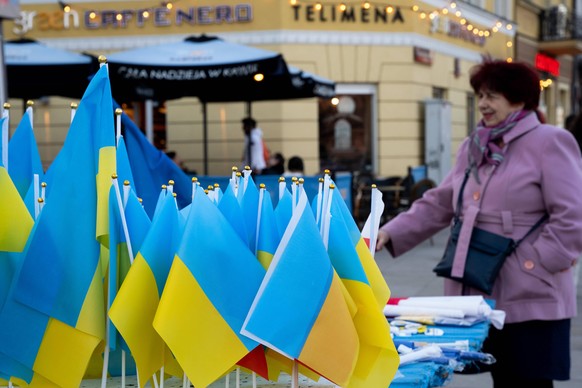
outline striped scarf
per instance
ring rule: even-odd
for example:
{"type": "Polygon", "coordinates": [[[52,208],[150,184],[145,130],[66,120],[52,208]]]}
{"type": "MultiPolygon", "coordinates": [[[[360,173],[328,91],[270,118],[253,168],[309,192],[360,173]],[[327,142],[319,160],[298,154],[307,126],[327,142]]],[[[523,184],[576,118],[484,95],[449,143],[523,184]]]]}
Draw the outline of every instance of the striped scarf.
{"type": "Polygon", "coordinates": [[[498,165],[503,161],[504,157],[501,148],[495,142],[508,132],[522,119],[533,112],[528,110],[518,110],[508,115],[506,119],[502,122],[493,127],[487,127],[482,119],[479,123],[470,138],[468,157],[469,167],[473,173],[477,182],[480,183],[478,172],[478,167],[485,163],[493,165],[498,165]]]}

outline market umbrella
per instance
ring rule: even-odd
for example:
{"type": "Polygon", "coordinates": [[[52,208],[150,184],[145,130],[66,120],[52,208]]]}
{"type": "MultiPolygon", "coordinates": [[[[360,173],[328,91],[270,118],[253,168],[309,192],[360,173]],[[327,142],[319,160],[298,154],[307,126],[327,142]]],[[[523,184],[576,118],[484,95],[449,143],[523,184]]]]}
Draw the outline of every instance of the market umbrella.
{"type": "Polygon", "coordinates": [[[98,68],[97,60],[91,56],[49,47],[37,41],[28,39],[22,39],[4,42],[4,49],[7,74],[8,98],[35,99],[45,96],[60,96],[80,99],[88,85],[90,77],[95,73],[98,68]]]}
{"type": "Polygon", "coordinates": [[[228,42],[218,38],[203,35],[195,37],[189,37],[180,42],[160,44],[111,54],[107,59],[110,71],[113,95],[119,100],[169,100],[188,96],[197,97],[202,101],[244,101],[249,100],[246,95],[254,86],[263,83],[255,81],[255,76],[260,74],[267,80],[288,75],[288,68],[281,54],[274,52],[243,45],[228,42]]]}
{"type": "Polygon", "coordinates": [[[247,102],[250,110],[250,101],[323,97],[327,98],[333,96],[335,86],[333,82],[295,68],[288,66],[280,53],[225,41],[217,37],[203,35],[188,37],[182,41],[140,48],[111,54],[107,57],[113,94],[118,101],[144,101],[153,100],[162,101],[185,97],[196,97],[202,102],[204,147],[204,173],[207,174],[207,123],[206,104],[212,102],[247,102]]]}

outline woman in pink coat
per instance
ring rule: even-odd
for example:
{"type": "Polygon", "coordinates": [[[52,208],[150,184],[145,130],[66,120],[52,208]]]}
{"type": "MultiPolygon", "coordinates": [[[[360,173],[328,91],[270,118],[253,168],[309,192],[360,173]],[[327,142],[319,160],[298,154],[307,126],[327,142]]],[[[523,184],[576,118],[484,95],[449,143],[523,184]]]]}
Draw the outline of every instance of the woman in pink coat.
{"type": "Polygon", "coordinates": [[[490,296],[450,279],[445,279],[445,295],[483,295],[496,300],[496,308],[506,312],[506,323],[502,331],[492,328],[484,345],[484,351],[492,353],[497,360],[491,371],[495,387],[553,387],[553,380],[568,380],[570,368],[570,319],[576,315],[576,300],[571,269],[582,250],[582,159],[576,141],[568,131],[541,123],[537,110],[540,93],[539,76],[527,64],[488,60],[472,69],[470,82],[479,100],[478,105],[482,118],[476,129],[461,145],[453,169],[438,187],[430,190],[407,211],[381,227],[378,237],[377,250],[385,246],[394,257],[399,256],[442,229],[451,225],[459,192],[467,169],[470,174],[462,195],[461,217],[463,224],[455,256],[455,265],[464,266],[468,241],[474,226],[516,240],[522,238],[545,213],[550,217],[531,233],[506,260],[496,280],[490,296]]]}

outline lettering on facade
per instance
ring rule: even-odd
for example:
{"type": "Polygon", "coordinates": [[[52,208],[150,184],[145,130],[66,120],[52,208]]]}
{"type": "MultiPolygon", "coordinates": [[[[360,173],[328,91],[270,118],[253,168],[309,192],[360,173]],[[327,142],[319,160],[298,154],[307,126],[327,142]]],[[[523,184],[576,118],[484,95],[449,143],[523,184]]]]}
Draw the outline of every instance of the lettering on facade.
{"type": "Polygon", "coordinates": [[[294,21],[304,20],[308,22],[325,22],[354,23],[358,22],[363,23],[381,23],[385,24],[399,22],[403,23],[404,19],[399,7],[394,7],[391,13],[384,7],[364,8],[360,6],[346,6],[345,10],[340,10],[337,6],[332,4],[328,5],[321,5],[321,9],[317,10],[314,5],[300,5],[298,4],[293,6],[294,21]]]}
{"type": "Polygon", "coordinates": [[[58,31],[84,28],[89,30],[126,28],[132,26],[141,28],[146,26],[161,27],[186,25],[187,26],[221,24],[247,23],[253,21],[253,10],[251,4],[238,4],[234,5],[204,6],[182,8],[175,8],[170,10],[165,7],[158,7],[138,9],[104,10],[87,10],[80,13],[73,9],[67,13],[61,10],[50,12],[20,11],[20,17],[14,20],[13,34],[23,35],[30,31],[37,29],[43,31],[53,30],[58,31]]]}
{"type": "Polygon", "coordinates": [[[124,66],[119,67],[117,74],[125,79],[146,80],[192,81],[199,80],[221,78],[225,78],[246,77],[257,73],[259,69],[258,64],[246,64],[237,66],[219,68],[201,69],[196,70],[190,69],[180,70],[182,69],[147,69],[124,66]]]}
{"type": "Polygon", "coordinates": [[[437,16],[431,20],[430,31],[432,33],[438,32],[443,33],[451,37],[463,40],[480,46],[484,46],[487,38],[474,33],[467,28],[468,27],[446,17],[437,16]]]}

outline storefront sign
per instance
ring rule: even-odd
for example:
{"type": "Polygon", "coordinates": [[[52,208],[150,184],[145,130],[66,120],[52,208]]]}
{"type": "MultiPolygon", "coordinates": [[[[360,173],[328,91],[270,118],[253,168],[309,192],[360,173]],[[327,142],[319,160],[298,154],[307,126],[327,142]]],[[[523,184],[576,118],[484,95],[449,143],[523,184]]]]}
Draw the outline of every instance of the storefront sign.
{"type": "Polygon", "coordinates": [[[292,7],[293,11],[294,21],[320,22],[361,23],[380,23],[385,24],[399,22],[404,24],[404,19],[400,7],[395,6],[389,11],[385,6],[380,6],[365,8],[360,5],[354,6],[344,5],[345,9],[340,9],[337,4],[319,4],[320,10],[314,5],[303,5],[297,4],[292,7]]]}
{"type": "Polygon", "coordinates": [[[430,31],[432,33],[436,32],[443,33],[451,37],[463,40],[480,46],[484,46],[486,42],[487,37],[468,29],[469,27],[447,17],[436,16],[431,20],[430,31]]]}
{"type": "Polygon", "coordinates": [[[559,70],[560,65],[559,61],[549,56],[539,53],[537,53],[535,57],[535,67],[539,70],[550,74],[556,77],[560,75],[560,68],[559,70]]]}
{"type": "Polygon", "coordinates": [[[56,10],[51,12],[21,11],[20,17],[14,20],[13,34],[23,35],[30,31],[38,29],[42,31],[80,29],[99,30],[126,28],[132,25],[140,28],[147,26],[160,27],[188,25],[200,25],[246,23],[253,21],[253,10],[251,4],[238,4],[234,5],[202,6],[170,9],[161,6],[149,8],[133,9],[113,9],[99,10],[93,9],[78,11],[73,8],[69,11],[56,10]]]}

